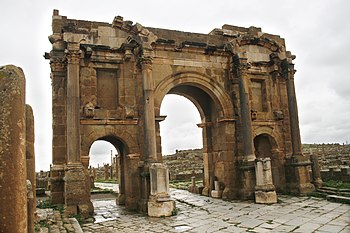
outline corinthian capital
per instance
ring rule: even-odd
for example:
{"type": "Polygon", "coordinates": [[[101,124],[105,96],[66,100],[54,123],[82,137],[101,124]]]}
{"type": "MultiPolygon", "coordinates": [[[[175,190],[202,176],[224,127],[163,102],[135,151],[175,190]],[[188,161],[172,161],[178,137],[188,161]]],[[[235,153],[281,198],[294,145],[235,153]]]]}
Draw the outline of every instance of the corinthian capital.
{"type": "Polygon", "coordinates": [[[67,60],[68,63],[71,64],[79,64],[80,59],[81,55],[81,51],[79,50],[67,50],[66,48],[65,52],[67,60]]]}
{"type": "Polygon", "coordinates": [[[139,63],[142,69],[152,69],[153,59],[152,57],[148,56],[143,56],[139,58],[139,63]]]}

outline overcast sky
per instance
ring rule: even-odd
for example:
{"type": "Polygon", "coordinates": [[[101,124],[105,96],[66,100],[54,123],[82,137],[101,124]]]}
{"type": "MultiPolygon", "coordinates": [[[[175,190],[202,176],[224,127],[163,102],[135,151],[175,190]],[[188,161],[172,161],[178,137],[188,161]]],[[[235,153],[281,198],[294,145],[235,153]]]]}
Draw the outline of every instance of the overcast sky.
{"type": "MultiPolygon", "coordinates": [[[[58,9],[60,14],[70,18],[111,23],[115,15],[122,15],[124,19],[139,23],[145,26],[172,29],[191,32],[206,33],[225,24],[247,27],[252,26],[261,27],[264,32],[279,35],[286,39],[286,48],[296,55],[295,65],[297,72],[295,76],[296,90],[298,101],[302,143],[345,142],[350,140],[350,79],[349,75],[350,59],[350,1],[346,0],[254,0],[235,1],[231,0],[208,1],[204,0],[153,1],[149,0],[145,1],[87,0],[82,1],[62,0],[0,0],[0,65],[13,64],[22,67],[26,76],[27,103],[33,107],[35,118],[35,134],[36,170],[48,170],[51,162],[51,90],[49,62],[42,57],[43,53],[51,51],[51,45],[47,38],[51,33],[51,18],[53,9],[58,9]]],[[[199,123],[199,115],[190,103],[172,96],[163,102],[161,112],[169,117],[162,125],[163,143],[164,154],[172,153],[176,149],[201,147],[200,130],[196,129],[195,123],[199,123]]],[[[101,156],[110,160],[110,147],[96,146],[95,153],[95,160],[102,164],[101,156]]]]}

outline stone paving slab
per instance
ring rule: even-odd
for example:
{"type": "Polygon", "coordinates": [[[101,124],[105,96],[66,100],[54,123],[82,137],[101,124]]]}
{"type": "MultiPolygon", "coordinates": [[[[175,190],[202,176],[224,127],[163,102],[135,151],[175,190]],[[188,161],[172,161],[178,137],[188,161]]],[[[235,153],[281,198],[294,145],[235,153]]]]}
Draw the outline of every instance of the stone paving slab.
{"type": "Polygon", "coordinates": [[[171,195],[176,201],[176,206],[178,209],[178,214],[174,216],[162,218],[151,218],[138,213],[127,211],[124,207],[115,205],[115,199],[93,200],[96,222],[82,225],[83,231],[88,233],[97,232],[321,232],[350,232],[350,205],[339,203],[332,203],[324,199],[312,197],[294,197],[282,195],[278,196],[279,202],[272,205],[268,205],[256,204],[250,201],[224,201],[193,194],[183,190],[171,189],[171,195]]]}

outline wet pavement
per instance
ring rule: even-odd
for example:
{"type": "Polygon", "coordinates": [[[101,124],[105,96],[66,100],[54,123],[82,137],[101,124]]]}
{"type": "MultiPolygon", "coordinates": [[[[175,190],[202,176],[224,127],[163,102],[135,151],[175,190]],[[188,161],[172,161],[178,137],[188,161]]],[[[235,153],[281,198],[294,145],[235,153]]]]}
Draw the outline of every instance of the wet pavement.
{"type": "MultiPolygon", "coordinates": [[[[321,232],[333,232],[350,233],[350,205],[330,202],[324,199],[312,197],[298,197],[279,195],[279,203],[271,205],[266,205],[256,204],[250,201],[226,201],[193,194],[183,190],[171,189],[171,195],[176,201],[176,205],[178,212],[176,216],[161,218],[151,218],[138,213],[128,211],[122,206],[116,205],[115,198],[106,199],[92,199],[95,209],[95,222],[83,224],[81,229],[85,232],[321,232]]],[[[107,184],[97,184],[98,187],[117,190],[117,185],[107,184]]]]}

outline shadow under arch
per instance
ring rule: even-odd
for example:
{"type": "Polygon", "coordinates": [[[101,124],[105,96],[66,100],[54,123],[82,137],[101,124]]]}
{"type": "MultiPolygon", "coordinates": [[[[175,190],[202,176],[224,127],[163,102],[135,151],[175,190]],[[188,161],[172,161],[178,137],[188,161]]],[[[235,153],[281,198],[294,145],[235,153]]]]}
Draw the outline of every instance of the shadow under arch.
{"type": "Polygon", "coordinates": [[[285,184],[284,158],[281,153],[278,149],[279,148],[277,143],[275,139],[271,134],[265,132],[254,136],[254,142],[255,154],[256,158],[265,158],[267,157],[271,159],[271,168],[273,183],[275,187],[277,192],[281,192],[284,188],[283,184],[285,184]]]}

